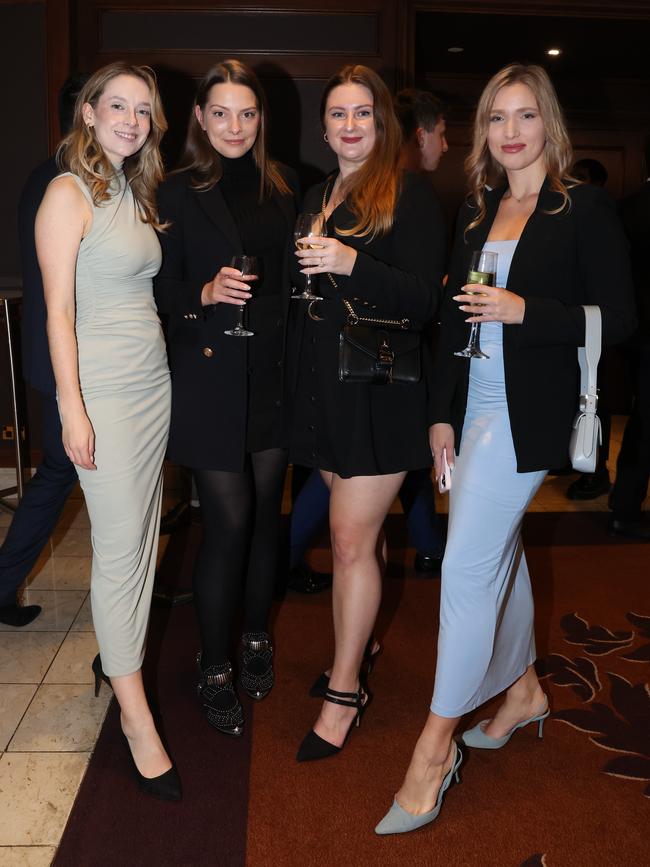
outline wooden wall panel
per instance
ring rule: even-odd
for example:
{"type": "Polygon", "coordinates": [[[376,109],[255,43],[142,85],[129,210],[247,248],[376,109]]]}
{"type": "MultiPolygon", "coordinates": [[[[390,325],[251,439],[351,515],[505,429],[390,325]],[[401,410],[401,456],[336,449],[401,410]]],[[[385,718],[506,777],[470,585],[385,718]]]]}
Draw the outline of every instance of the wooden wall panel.
{"type": "Polygon", "coordinates": [[[280,6],[272,3],[246,4],[198,0],[190,7],[181,1],[141,0],[135,5],[127,0],[90,0],[78,5],[74,23],[75,67],[91,70],[121,57],[152,65],[157,71],[170,127],[163,146],[168,167],[174,166],[181,149],[196,82],[217,60],[235,56],[254,66],[268,93],[271,110],[271,142],[273,155],[297,167],[304,186],[311,183],[332,165],[331,152],[324,145],[317,111],[323,84],[334,71],[347,62],[362,62],[379,71],[392,88],[397,82],[398,32],[397,12],[401,0],[332,0],[328,2],[288,0],[280,6]]]}

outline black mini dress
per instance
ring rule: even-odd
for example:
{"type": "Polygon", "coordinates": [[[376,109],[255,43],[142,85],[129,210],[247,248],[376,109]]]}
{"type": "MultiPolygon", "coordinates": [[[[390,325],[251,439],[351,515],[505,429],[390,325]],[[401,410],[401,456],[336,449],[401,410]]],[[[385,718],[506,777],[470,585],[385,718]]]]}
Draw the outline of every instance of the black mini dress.
{"type": "MultiPolygon", "coordinates": [[[[416,383],[379,385],[338,381],[339,333],[347,318],[342,298],[348,299],[358,313],[388,318],[409,318],[413,329],[421,330],[430,324],[439,303],[445,251],[445,229],[441,210],[429,180],[405,172],[391,230],[374,238],[339,235],[336,230],[354,226],[354,217],[343,203],[337,207],[328,220],[328,235],[359,251],[351,276],[333,275],[337,289],[326,274],[314,280],[315,293],[324,297],[321,302],[294,301],[290,327],[292,400],[290,459],[293,463],[333,472],[342,477],[388,474],[432,465],[428,436],[428,408],[432,386],[429,350],[423,340],[422,378],[416,383]]],[[[310,189],[302,206],[305,212],[319,212],[333,178],[310,189]]]]}

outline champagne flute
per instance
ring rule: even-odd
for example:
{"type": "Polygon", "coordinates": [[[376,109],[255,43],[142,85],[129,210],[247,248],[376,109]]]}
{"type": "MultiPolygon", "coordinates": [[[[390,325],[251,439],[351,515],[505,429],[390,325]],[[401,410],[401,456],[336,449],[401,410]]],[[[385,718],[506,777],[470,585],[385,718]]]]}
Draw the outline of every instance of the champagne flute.
{"type": "MultiPolygon", "coordinates": [[[[494,286],[496,281],[497,263],[497,252],[479,250],[472,253],[467,279],[467,283],[494,286]]],[[[463,350],[455,352],[455,356],[470,358],[489,359],[488,355],[481,351],[479,342],[481,322],[472,322],[471,327],[469,341],[467,345],[463,350]]],[[[482,294],[467,291],[463,294],[478,295],[482,294]]]]}
{"type": "MultiPolygon", "coordinates": [[[[261,260],[255,256],[239,255],[241,256],[233,256],[230,263],[230,267],[239,270],[242,276],[254,276],[259,280],[261,276],[261,260]]],[[[237,337],[247,337],[254,336],[254,332],[244,328],[243,318],[246,304],[237,307],[237,323],[235,328],[224,331],[225,335],[237,337]]],[[[249,291],[253,291],[250,283],[248,283],[249,291]]]]}
{"type": "MultiPolygon", "coordinates": [[[[327,235],[327,228],[325,216],[322,212],[317,213],[303,213],[298,215],[294,231],[294,238],[297,249],[322,249],[322,245],[313,244],[306,240],[301,240],[316,236],[323,237],[327,235]]],[[[298,300],[322,300],[321,297],[312,293],[312,285],[311,274],[305,275],[305,288],[302,293],[294,294],[292,298],[298,300]]]]}

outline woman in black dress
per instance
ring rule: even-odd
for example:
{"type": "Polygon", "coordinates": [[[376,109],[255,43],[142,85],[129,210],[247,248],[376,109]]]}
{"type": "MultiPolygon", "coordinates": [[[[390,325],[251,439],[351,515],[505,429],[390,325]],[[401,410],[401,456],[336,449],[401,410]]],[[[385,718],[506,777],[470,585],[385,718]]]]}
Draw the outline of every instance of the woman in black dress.
{"type": "Polygon", "coordinates": [[[407,317],[416,331],[430,321],[437,306],[445,245],[442,215],[430,183],[398,169],[401,135],[388,89],[375,72],[357,64],[345,67],[327,83],[320,108],[326,140],[338,158],[339,171],[309,191],[302,208],[307,212],[325,211],[329,237],[313,240],[322,248],[296,251],[303,272],[314,275],[321,301],[306,304],[301,318],[290,458],[296,463],[319,468],[331,490],[330,513],[334,573],[333,598],[335,658],[321,714],[299,750],[298,761],[323,758],[339,751],[355,718],[359,718],[368,698],[358,679],[364,650],[373,628],[381,597],[381,578],[377,547],[382,524],[408,470],[431,465],[427,410],[430,387],[429,368],[422,345],[424,373],[418,382],[379,385],[338,381],[338,337],[347,315],[342,299],[348,299],[359,313],[392,319],[407,317]]]}
{"type": "Polygon", "coordinates": [[[159,189],[160,218],[171,225],[161,237],[163,264],[154,287],[160,312],[169,315],[169,353],[172,376],[172,416],[168,457],[193,470],[203,510],[204,535],[192,583],[201,636],[198,688],[207,719],[218,731],[241,736],[244,714],[234,688],[230,649],[231,624],[242,586],[245,594],[240,683],[251,698],[262,699],[273,686],[273,650],[267,627],[277,566],[281,498],[286,468],[284,377],[285,325],[290,295],[289,246],[294,220],[298,185],[293,171],[269,158],[266,149],[268,115],[264,93],[252,69],[233,59],[214,67],[199,85],[181,169],[169,177],[159,189]],[[233,255],[257,256],[262,262],[261,279],[254,280],[229,266],[233,255]],[[236,338],[225,333],[234,327],[239,307],[247,302],[249,338],[236,338]]]}

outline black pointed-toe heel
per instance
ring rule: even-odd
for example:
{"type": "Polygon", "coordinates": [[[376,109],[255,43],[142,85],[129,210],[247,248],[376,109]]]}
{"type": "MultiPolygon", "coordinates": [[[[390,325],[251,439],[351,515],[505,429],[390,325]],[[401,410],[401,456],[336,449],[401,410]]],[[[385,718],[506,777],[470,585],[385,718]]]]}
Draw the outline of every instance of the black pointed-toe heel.
{"type": "Polygon", "coordinates": [[[242,641],[243,651],[240,678],[241,685],[248,695],[255,700],[260,700],[267,696],[274,684],[273,655],[273,648],[268,632],[250,632],[242,634],[242,641]]]}
{"type": "Polygon", "coordinates": [[[100,687],[102,681],[108,685],[112,690],[112,685],[109,677],[103,672],[100,654],[97,654],[93,660],[91,667],[95,678],[94,693],[95,697],[99,696],[100,687]]]}
{"type": "Polygon", "coordinates": [[[124,734],[124,739],[131,762],[132,769],[137,782],[140,789],[147,794],[160,800],[171,801],[180,801],[182,798],[182,790],[180,778],[174,765],[161,775],[151,778],[146,777],[142,775],[137,766],[133,757],[127,737],[124,734]]]}
{"type": "Polygon", "coordinates": [[[306,736],[301,744],[296,757],[298,762],[312,761],[327,758],[337,754],[343,749],[353,727],[359,727],[362,716],[368,704],[370,695],[360,686],[358,692],[341,692],[328,688],[324,697],[325,701],[344,706],[356,708],[357,712],[350,725],[342,745],[339,747],[323,739],[312,729],[306,736]]]}
{"type": "MultiPolygon", "coordinates": [[[[383,648],[372,635],[365,649],[359,676],[367,679],[370,675],[373,669],[375,663],[383,648]],[[375,644],[377,644],[376,649],[372,650],[375,644]]],[[[329,677],[324,671],[318,677],[312,685],[309,691],[310,697],[325,698],[329,685],[329,677]]]]}
{"type": "Polygon", "coordinates": [[[197,657],[198,678],[197,691],[200,698],[206,718],[210,724],[219,731],[230,736],[239,737],[243,734],[244,728],[243,710],[234,688],[232,667],[230,662],[201,669],[201,653],[197,657]]]}

